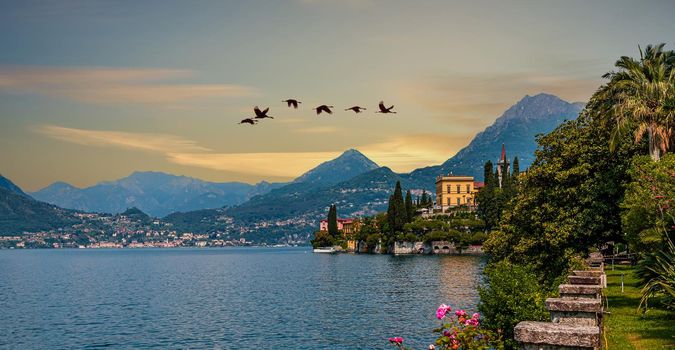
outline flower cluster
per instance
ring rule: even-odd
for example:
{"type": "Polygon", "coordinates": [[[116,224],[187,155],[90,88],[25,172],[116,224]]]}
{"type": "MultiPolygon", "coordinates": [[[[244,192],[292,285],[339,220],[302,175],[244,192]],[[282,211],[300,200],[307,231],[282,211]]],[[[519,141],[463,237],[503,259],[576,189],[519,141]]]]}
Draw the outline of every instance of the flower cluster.
{"type": "MultiPolygon", "coordinates": [[[[503,349],[503,344],[499,336],[488,330],[480,329],[480,316],[477,312],[470,316],[465,310],[459,309],[454,312],[454,318],[451,313],[452,308],[446,304],[441,304],[436,311],[436,318],[439,320],[444,320],[441,326],[433,331],[440,334],[434,344],[430,344],[428,350],[463,350],[486,349],[494,349],[498,350],[503,349]]],[[[388,340],[399,349],[405,349],[402,344],[404,338],[396,337],[388,340]]]]}

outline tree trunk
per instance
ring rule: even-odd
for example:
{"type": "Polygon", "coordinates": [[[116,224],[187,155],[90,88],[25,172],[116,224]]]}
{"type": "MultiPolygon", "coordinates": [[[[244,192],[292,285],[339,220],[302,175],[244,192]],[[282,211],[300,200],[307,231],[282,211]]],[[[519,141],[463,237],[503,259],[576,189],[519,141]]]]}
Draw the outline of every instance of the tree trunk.
{"type": "Polygon", "coordinates": [[[660,159],[660,149],[656,144],[655,136],[653,132],[653,128],[649,126],[648,130],[648,134],[649,140],[648,139],[649,147],[649,151],[651,158],[655,161],[659,161],[660,159]]]}

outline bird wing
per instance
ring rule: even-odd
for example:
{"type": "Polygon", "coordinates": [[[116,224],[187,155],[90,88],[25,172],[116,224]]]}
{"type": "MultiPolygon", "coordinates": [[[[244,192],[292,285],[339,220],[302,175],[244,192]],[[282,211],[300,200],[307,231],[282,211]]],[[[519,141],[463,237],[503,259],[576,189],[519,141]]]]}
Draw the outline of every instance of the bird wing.
{"type": "Polygon", "coordinates": [[[383,101],[380,101],[379,106],[380,110],[386,110],[386,108],[383,101]]]}
{"type": "Polygon", "coordinates": [[[269,107],[267,108],[266,109],[262,111],[262,114],[266,115],[269,110],[269,107]]]}
{"type": "Polygon", "coordinates": [[[328,106],[327,106],[324,108],[325,110],[328,114],[332,114],[332,112],[328,106]]]}
{"type": "Polygon", "coordinates": [[[258,106],[256,106],[254,107],[254,111],[256,115],[257,116],[263,115],[262,114],[262,113],[260,109],[259,110],[258,106]]]}

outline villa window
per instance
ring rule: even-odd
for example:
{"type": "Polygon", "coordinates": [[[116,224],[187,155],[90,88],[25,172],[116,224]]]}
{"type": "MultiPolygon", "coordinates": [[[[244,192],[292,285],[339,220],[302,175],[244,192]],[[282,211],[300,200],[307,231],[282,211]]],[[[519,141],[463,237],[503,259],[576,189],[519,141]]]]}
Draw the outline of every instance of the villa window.
{"type": "Polygon", "coordinates": [[[466,186],[466,192],[469,193],[471,192],[470,187],[470,186],[468,183],[466,186]]]}
{"type": "Polygon", "coordinates": [[[460,185],[456,185],[457,193],[461,193],[461,186],[460,185]]]}
{"type": "Polygon", "coordinates": [[[457,198],[457,206],[460,206],[461,204],[461,198],[457,198]]]}
{"type": "Polygon", "coordinates": [[[449,206],[452,205],[451,198],[448,198],[447,201],[447,203],[449,206]]]}
{"type": "Polygon", "coordinates": [[[452,193],[451,188],[451,186],[449,185],[447,185],[447,193],[452,193]]]}

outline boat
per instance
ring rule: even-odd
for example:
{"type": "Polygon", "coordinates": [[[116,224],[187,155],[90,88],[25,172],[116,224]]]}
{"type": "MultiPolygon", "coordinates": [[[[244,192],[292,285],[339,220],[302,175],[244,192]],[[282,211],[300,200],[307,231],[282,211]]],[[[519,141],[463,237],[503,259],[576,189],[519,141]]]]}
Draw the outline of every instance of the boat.
{"type": "Polygon", "coordinates": [[[315,248],[313,249],[313,253],[325,253],[332,254],[337,252],[335,248],[333,247],[318,247],[320,248],[315,248]]]}

